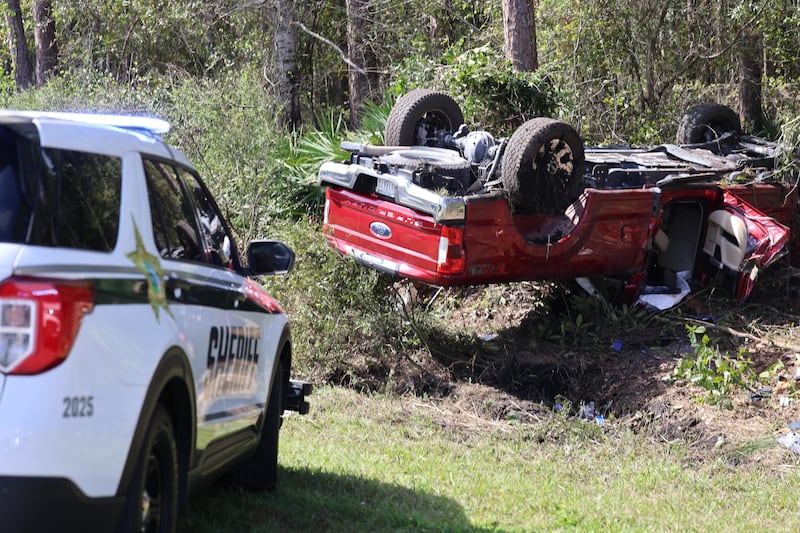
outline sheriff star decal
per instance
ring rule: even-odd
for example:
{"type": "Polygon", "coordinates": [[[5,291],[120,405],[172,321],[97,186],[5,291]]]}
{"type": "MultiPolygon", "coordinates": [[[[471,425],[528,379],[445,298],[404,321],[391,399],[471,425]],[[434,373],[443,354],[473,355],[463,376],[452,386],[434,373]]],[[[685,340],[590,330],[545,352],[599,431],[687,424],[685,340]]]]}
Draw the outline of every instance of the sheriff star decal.
{"type": "Polygon", "coordinates": [[[153,310],[157,321],[159,318],[159,309],[163,308],[168,315],[173,316],[169,307],[164,284],[164,277],[159,258],[147,252],[144,246],[138,227],[134,221],[134,226],[136,243],[136,247],[134,251],[127,254],[138,270],[144,274],[148,285],[148,299],[153,310]]]}

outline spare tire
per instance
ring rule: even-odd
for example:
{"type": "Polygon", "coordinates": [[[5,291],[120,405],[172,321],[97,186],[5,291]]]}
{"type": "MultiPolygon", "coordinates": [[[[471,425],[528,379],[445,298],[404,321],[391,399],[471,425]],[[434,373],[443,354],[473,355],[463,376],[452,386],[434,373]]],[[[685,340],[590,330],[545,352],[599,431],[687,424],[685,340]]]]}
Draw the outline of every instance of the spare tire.
{"type": "Polygon", "coordinates": [[[704,143],[713,141],[726,133],[741,133],[741,123],[738,115],[732,108],[716,103],[702,103],[693,107],[683,115],[677,131],[676,140],[677,144],[693,144],[704,143]]]}
{"type": "Polygon", "coordinates": [[[395,165],[407,168],[417,168],[425,165],[442,170],[447,170],[470,169],[470,162],[460,156],[458,152],[448,149],[415,146],[405,149],[401,149],[390,152],[380,157],[381,161],[391,165],[395,165]]]}
{"type": "Polygon", "coordinates": [[[416,89],[399,98],[393,107],[387,119],[384,138],[384,143],[389,146],[444,146],[443,140],[446,135],[452,135],[464,121],[463,114],[459,106],[452,97],[447,94],[427,89],[416,89]]]}
{"type": "Polygon", "coordinates": [[[512,201],[519,210],[530,213],[551,214],[559,213],[578,198],[584,189],[583,170],[585,160],[583,143],[578,134],[570,125],[550,118],[539,117],[528,121],[515,131],[508,142],[502,161],[502,180],[504,188],[510,193],[512,201]]]}
{"type": "Polygon", "coordinates": [[[420,170],[429,169],[443,176],[454,178],[461,184],[460,188],[465,191],[471,182],[471,166],[469,161],[460,156],[459,152],[450,149],[416,146],[390,152],[380,157],[380,162],[412,170],[420,170]]]}

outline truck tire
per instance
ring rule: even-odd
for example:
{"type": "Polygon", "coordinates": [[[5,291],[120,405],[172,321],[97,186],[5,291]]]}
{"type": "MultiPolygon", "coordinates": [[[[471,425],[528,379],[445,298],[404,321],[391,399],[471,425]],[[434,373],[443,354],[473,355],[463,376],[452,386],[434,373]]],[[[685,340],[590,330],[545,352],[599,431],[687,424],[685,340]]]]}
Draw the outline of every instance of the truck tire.
{"type": "Polygon", "coordinates": [[[525,213],[551,214],[560,213],[580,196],[584,188],[583,177],[583,169],[585,160],[583,143],[578,134],[570,125],[550,118],[539,117],[529,120],[517,129],[510,138],[502,160],[502,180],[504,189],[509,193],[516,208],[525,213]]]}
{"type": "Polygon", "coordinates": [[[384,138],[384,143],[388,146],[444,146],[444,136],[453,134],[464,121],[463,114],[459,106],[452,97],[447,94],[428,89],[416,89],[399,98],[393,107],[387,119],[384,138]]]}
{"type": "Polygon", "coordinates": [[[725,133],[741,133],[741,124],[738,114],[730,108],[724,105],[716,103],[703,103],[693,107],[683,115],[677,131],[676,140],[677,144],[695,144],[713,141],[725,133]]]}
{"type": "Polygon", "coordinates": [[[178,505],[178,467],[176,441],[171,418],[163,406],[158,404],[150,420],[145,439],[127,495],[126,509],[123,518],[124,522],[120,528],[124,531],[171,532],[175,530],[178,505]]]}
{"type": "Polygon", "coordinates": [[[277,367],[274,380],[266,408],[259,442],[252,456],[233,470],[227,477],[232,483],[248,491],[261,491],[272,490],[276,487],[278,463],[279,432],[282,424],[283,400],[288,382],[288,376],[285,371],[283,361],[276,361],[277,367]]]}

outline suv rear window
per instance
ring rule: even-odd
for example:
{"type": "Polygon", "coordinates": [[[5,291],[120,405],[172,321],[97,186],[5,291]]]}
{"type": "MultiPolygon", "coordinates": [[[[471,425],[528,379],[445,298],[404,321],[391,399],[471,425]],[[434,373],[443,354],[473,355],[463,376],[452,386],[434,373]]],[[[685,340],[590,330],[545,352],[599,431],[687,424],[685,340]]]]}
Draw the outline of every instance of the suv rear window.
{"type": "Polygon", "coordinates": [[[90,153],[46,148],[42,149],[36,144],[13,134],[8,129],[0,128],[0,242],[4,242],[105,251],[111,251],[116,245],[120,213],[122,163],[119,158],[90,153]]]}

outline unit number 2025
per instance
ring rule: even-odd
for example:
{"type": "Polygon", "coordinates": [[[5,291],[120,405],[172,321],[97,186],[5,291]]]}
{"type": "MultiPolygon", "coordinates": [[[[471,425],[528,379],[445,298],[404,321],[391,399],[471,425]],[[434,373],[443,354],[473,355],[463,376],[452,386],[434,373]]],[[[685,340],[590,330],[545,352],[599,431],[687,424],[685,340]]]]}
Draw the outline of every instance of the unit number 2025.
{"type": "Polygon", "coordinates": [[[74,396],[70,397],[64,397],[63,402],[64,409],[63,414],[63,418],[85,417],[89,417],[93,416],[93,396],[74,396]]]}

